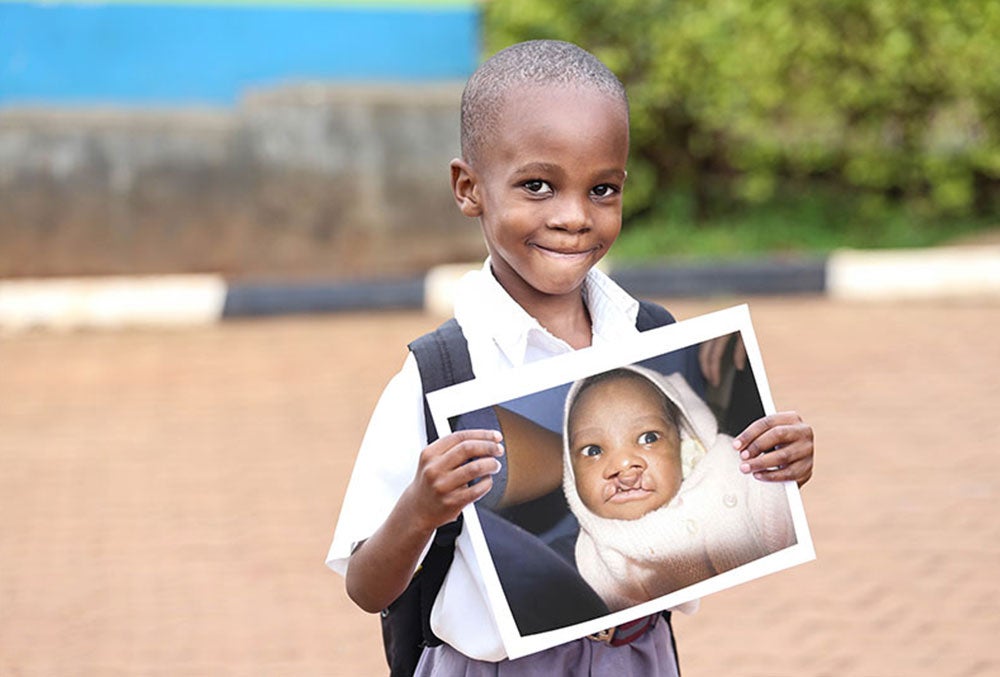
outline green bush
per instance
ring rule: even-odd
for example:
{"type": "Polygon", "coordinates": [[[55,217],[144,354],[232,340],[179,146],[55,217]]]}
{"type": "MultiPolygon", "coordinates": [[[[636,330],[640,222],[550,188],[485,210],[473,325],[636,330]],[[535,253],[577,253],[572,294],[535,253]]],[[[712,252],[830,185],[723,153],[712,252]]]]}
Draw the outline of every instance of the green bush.
{"type": "MultiPolygon", "coordinates": [[[[1000,206],[1000,2],[993,0],[714,0],[492,0],[484,5],[484,35],[487,53],[524,39],[553,38],[572,41],[594,52],[618,74],[628,88],[632,110],[632,152],[626,202],[627,223],[640,224],[676,211],[670,204],[682,200],[689,224],[715,223],[750,209],[777,210],[804,185],[809,194],[822,194],[832,208],[896,207],[916,224],[955,220],[963,223],[995,219],[1000,206]]],[[[875,221],[872,228],[891,228],[891,220],[875,221]]]]}

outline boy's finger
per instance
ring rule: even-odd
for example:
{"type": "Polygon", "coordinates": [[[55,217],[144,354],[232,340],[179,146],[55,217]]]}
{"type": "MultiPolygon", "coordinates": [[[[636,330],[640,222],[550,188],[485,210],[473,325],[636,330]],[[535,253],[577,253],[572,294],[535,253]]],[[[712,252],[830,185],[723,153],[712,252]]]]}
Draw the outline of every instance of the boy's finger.
{"type": "Polygon", "coordinates": [[[800,486],[806,482],[811,477],[812,471],[812,463],[811,459],[804,459],[783,467],[777,468],[773,468],[754,472],[753,476],[758,480],[771,482],[790,481],[796,481],[800,486]]]}
{"type": "Polygon", "coordinates": [[[781,412],[774,414],[769,414],[753,422],[732,441],[735,449],[746,452],[741,456],[748,458],[770,450],[779,444],[792,442],[797,437],[804,436],[811,439],[812,431],[811,427],[803,423],[801,417],[795,412],[781,412]]]}
{"type": "Polygon", "coordinates": [[[428,479],[433,491],[440,496],[445,496],[454,492],[461,490],[477,480],[481,481],[497,473],[501,468],[500,463],[495,457],[481,456],[452,468],[438,472],[429,473],[428,479]]]}
{"type": "Polygon", "coordinates": [[[502,436],[498,431],[485,429],[478,430],[463,430],[444,436],[425,448],[421,454],[422,460],[426,465],[442,459],[451,468],[472,456],[479,455],[499,456],[504,452],[501,444],[502,436]],[[464,460],[454,461],[454,457],[464,456],[464,460]]]}
{"type": "Polygon", "coordinates": [[[502,442],[502,434],[498,431],[490,429],[471,429],[467,430],[461,430],[451,433],[440,438],[430,446],[442,447],[446,450],[463,442],[470,441],[485,441],[497,443],[502,442]]]}
{"type": "Polygon", "coordinates": [[[800,488],[811,478],[814,461],[812,445],[811,441],[801,440],[794,444],[759,456],[751,460],[741,463],[740,470],[745,474],[752,474],[756,479],[766,481],[796,481],[800,488]]]}
{"type": "Polygon", "coordinates": [[[800,427],[794,426],[782,426],[767,431],[747,446],[740,454],[742,459],[747,460],[759,457],[764,454],[770,455],[779,450],[786,450],[795,449],[804,452],[808,450],[812,444],[811,431],[805,426],[800,427]]]}
{"type": "Polygon", "coordinates": [[[776,468],[755,472],[753,476],[756,480],[770,482],[777,482],[794,480],[797,476],[795,467],[788,467],[776,468]]]}
{"type": "Polygon", "coordinates": [[[744,445],[751,440],[759,436],[769,429],[783,425],[799,423],[803,421],[796,411],[785,411],[766,415],[750,423],[734,440],[734,446],[738,443],[744,445]]]}
{"type": "Polygon", "coordinates": [[[485,477],[489,477],[501,471],[501,464],[496,458],[488,457],[479,457],[464,464],[455,469],[452,474],[458,486],[465,485],[485,477]]]}
{"type": "Polygon", "coordinates": [[[488,475],[477,482],[462,489],[460,495],[463,502],[463,506],[478,500],[484,496],[492,489],[493,483],[492,476],[488,475]]]}
{"type": "Polygon", "coordinates": [[[493,485],[491,476],[487,475],[478,482],[471,485],[467,483],[441,497],[441,505],[444,511],[439,525],[455,520],[465,506],[483,497],[491,490],[493,485]]]}
{"type": "Polygon", "coordinates": [[[481,440],[464,440],[447,451],[440,457],[440,461],[445,471],[451,471],[464,465],[475,459],[484,457],[493,460],[503,455],[504,451],[503,445],[497,442],[481,440]]]}
{"type": "Polygon", "coordinates": [[[745,473],[762,471],[773,468],[784,467],[808,457],[808,444],[803,441],[797,441],[743,461],[740,466],[741,471],[745,473]]]}

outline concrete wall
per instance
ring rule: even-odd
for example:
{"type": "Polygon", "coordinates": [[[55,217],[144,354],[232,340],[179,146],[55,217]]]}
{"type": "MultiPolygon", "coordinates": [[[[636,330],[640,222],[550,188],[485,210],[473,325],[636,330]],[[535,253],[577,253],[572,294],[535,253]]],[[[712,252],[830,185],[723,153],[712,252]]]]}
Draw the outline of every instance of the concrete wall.
{"type": "Polygon", "coordinates": [[[441,262],[468,260],[483,255],[477,224],[459,215],[448,186],[448,161],[458,153],[459,84],[415,85],[302,85],[251,92],[232,110],[106,110],[0,109],[0,277],[212,271],[232,276],[354,277],[412,273],[441,262]]]}

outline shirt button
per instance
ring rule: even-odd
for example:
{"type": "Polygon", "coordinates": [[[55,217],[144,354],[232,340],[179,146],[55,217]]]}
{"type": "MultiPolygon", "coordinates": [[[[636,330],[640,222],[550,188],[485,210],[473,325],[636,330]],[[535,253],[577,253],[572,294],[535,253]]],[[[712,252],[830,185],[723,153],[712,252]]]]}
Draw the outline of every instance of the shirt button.
{"type": "Polygon", "coordinates": [[[687,531],[691,534],[695,534],[698,530],[698,526],[695,520],[691,519],[686,520],[686,525],[687,531]]]}
{"type": "Polygon", "coordinates": [[[724,495],[723,500],[724,505],[729,508],[732,508],[736,506],[738,502],[737,496],[732,493],[728,493],[724,495]]]}

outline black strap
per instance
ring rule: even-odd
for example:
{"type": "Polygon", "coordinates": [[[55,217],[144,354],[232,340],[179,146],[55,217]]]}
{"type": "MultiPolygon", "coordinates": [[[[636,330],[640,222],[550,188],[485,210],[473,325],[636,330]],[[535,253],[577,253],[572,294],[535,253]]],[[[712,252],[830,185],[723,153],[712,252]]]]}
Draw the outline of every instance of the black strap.
{"type": "MultiPolygon", "coordinates": [[[[449,386],[473,379],[474,375],[464,333],[456,320],[452,318],[433,331],[420,337],[409,344],[409,348],[416,358],[424,395],[449,386]]],[[[424,402],[425,420],[428,444],[436,440],[439,436],[433,423],[430,410],[425,396],[424,402]]]]}
{"type": "MultiPolygon", "coordinates": [[[[433,632],[430,626],[431,610],[454,556],[454,543],[462,528],[461,514],[458,519],[438,528],[434,539],[417,573],[406,589],[381,615],[383,642],[391,677],[400,677],[413,675],[424,647],[441,645],[442,641],[433,632]]],[[[474,378],[465,338],[457,321],[451,319],[435,330],[416,339],[409,346],[417,361],[424,394],[474,378]]],[[[438,436],[426,398],[424,402],[425,423],[428,445],[436,440],[438,436]]]]}
{"type": "Polygon", "coordinates": [[[636,328],[640,331],[645,331],[674,323],[676,318],[667,310],[658,304],[649,301],[639,300],[639,310],[636,321],[636,328]]]}

